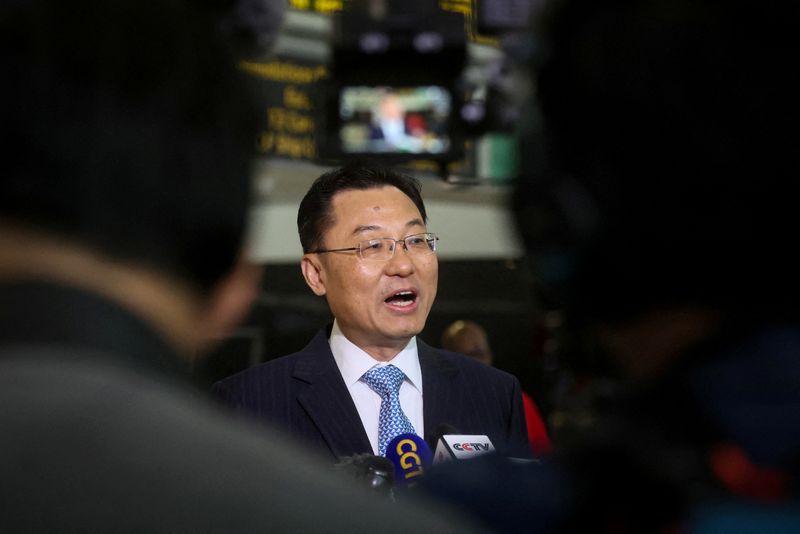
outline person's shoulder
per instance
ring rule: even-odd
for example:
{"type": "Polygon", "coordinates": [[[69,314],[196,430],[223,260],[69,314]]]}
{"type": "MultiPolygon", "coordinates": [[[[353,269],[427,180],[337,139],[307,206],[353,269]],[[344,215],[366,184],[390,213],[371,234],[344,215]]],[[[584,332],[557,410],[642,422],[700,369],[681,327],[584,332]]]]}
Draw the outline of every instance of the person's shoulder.
{"type": "Polygon", "coordinates": [[[296,361],[300,356],[301,352],[299,352],[275,358],[244,369],[217,382],[217,384],[230,384],[246,382],[265,376],[276,374],[290,373],[296,361]]]}
{"type": "Polygon", "coordinates": [[[511,383],[517,380],[512,374],[497,368],[485,364],[463,354],[442,349],[430,346],[423,342],[419,345],[430,360],[435,362],[439,365],[447,366],[469,374],[482,377],[485,379],[506,383],[505,382],[511,383]]]}
{"type": "Polygon", "coordinates": [[[215,395],[224,399],[237,399],[244,394],[249,397],[254,396],[259,399],[272,398],[277,391],[289,388],[298,362],[307,355],[302,351],[283,356],[252,366],[213,383],[211,390],[215,395]]]}
{"type": "Polygon", "coordinates": [[[308,358],[324,355],[326,346],[320,341],[320,334],[316,335],[304,348],[299,351],[273,359],[247,368],[220,380],[214,384],[213,389],[237,387],[256,381],[262,381],[266,378],[277,376],[281,377],[291,375],[299,362],[308,358]]]}

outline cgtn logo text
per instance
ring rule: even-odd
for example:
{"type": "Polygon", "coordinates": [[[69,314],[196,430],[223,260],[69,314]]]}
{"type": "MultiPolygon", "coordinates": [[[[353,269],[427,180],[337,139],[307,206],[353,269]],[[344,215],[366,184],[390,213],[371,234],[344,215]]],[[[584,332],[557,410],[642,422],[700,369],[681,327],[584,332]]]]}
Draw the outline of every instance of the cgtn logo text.
{"type": "Polygon", "coordinates": [[[399,462],[403,472],[403,476],[405,480],[418,476],[423,474],[424,470],[423,465],[423,461],[417,453],[418,449],[417,445],[412,439],[405,439],[398,442],[396,448],[396,452],[399,457],[399,462]]]}

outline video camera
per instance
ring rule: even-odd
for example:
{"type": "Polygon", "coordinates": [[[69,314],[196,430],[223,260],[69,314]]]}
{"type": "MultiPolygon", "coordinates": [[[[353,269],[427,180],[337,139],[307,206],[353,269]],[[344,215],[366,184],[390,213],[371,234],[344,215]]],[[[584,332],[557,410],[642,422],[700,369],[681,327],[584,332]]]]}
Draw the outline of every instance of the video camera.
{"type": "MultiPolygon", "coordinates": [[[[317,133],[316,145],[321,158],[338,160],[355,157],[368,157],[394,164],[413,159],[435,160],[443,164],[464,158],[464,140],[492,131],[508,132],[516,128],[521,98],[514,96],[519,86],[508,77],[508,58],[499,47],[493,48],[494,62],[485,61],[477,68],[468,46],[464,14],[441,9],[437,0],[371,0],[345,3],[345,8],[333,15],[330,76],[318,85],[318,109],[324,110],[317,133]]],[[[478,29],[496,36],[528,24],[526,16],[509,8],[509,0],[485,0],[476,12],[478,29]],[[508,22],[513,17],[515,28],[508,22]]],[[[535,0],[524,0],[521,4],[528,5],[535,0]]]]}
{"type": "Polygon", "coordinates": [[[329,78],[318,87],[324,114],[317,144],[321,156],[336,159],[367,156],[395,162],[417,158],[451,161],[463,156],[463,134],[457,119],[462,102],[458,84],[467,60],[464,20],[461,14],[441,10],[436,3],[410,2],[374,2],[370,4],[352,5],[333,15],[332,58],[329,78]]]}

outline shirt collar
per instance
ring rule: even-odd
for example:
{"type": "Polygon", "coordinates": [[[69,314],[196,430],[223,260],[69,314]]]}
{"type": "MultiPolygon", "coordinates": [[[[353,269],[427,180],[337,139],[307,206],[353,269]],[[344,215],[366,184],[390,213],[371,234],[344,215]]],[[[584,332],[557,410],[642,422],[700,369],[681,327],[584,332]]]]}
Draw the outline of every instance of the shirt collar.
{"type": "Polygon", "coordinates": [[[335,319],[329,339],[330,347],[337,365],[348,388],[360,380],[363,374],[374,367],[392,364],[404,372],[407,381],[422,394],[422,383],[421,370],[418,357],[416,337],[412,337],[408,344],[390,362],[380,362],[347,339],[340,329],[335,319]]]}

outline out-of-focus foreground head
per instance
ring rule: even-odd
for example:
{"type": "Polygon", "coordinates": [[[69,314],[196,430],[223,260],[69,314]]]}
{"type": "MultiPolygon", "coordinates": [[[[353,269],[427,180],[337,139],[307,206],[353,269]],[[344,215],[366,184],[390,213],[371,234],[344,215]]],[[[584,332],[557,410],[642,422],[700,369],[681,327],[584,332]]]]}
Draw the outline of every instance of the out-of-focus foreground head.
{"type": "Polygon", "coordinates": [[[774,3],[762,8],[714,0],[565,0],[550,3],[534,34],[537,48],[534,66],[538,104],[545,126],[525,139],[523,171],[514,200],[519,226],[548,294],[583,324],[624,321],[651,310],[698,307],[762,321],[795,314],[798,292],[797,263],[790,251],[796,230],[791,185],[796,169],[795,154],[798,139],[797,82],[791,71],[792,29],[800,19],[796,5],[774,3]]]}
{"type": "Polygon", "coordinates": [[[130,0],[78,0],[66,3],[53,0],[11,0],[0,7],[0,65],[4,80],[0,105],[2,180],[0,184],[0,277],[6,280],[25,278],[49,279],[98,291],[153,319],[168,338],[190,351],[226,334],[247,309],[260,273],[241,261],[250,187],[250,171],[255,124],[252,99],[234,61],[248,42],[235,22],[234,3],[172,0],[144,4],[130,0]]]}
{"type": "Polygon", "coordinates": [[[109,259],[154,269],[190,283],[196,289],[205,293],[231,269],[241,250],[249,192],[249,171],[254,125],[251,103],[228,46],[220,36],[218,12],[181,0],[144,3],[127,0],[79,0],[64,3],[52,0],[11,0],[0,7],[0,66],[3,72],[1,132],[3,179],[0,183],[0,222],[4,225],[33,230],[84,246],[109,259]]]}
{"type": "Polygon", "coordinates": [[[441,343],[443,349],[464,354],[487,365],[492,365],[493,357],[489,343],[488,336],[484,328],[472,321],[466,320],[457,320],[449,325],[442,334],[441,343]]]}

